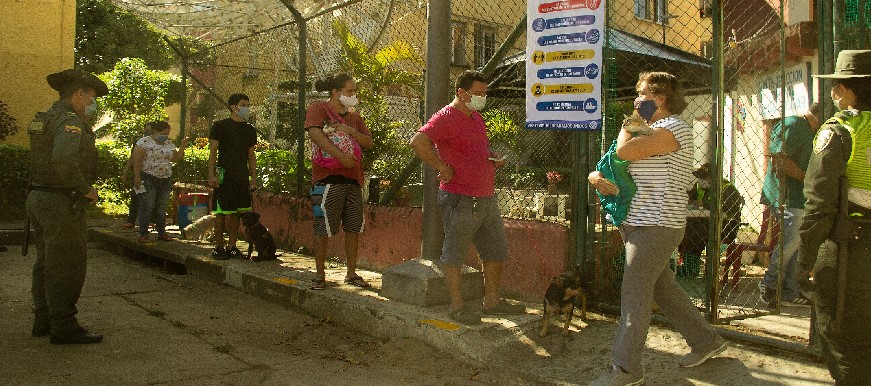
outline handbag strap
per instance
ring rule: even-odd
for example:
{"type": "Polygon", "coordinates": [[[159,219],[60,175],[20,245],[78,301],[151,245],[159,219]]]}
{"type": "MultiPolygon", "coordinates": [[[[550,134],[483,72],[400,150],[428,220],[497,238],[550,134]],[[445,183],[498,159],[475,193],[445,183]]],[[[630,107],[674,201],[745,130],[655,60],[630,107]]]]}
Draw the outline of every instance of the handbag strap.
{"type": "Polygon", "coordinates": [[[326,103],[324,103],[324,108],[328,116],[334,121],[342,124],[346,124],[345,120],[326,103]]]}

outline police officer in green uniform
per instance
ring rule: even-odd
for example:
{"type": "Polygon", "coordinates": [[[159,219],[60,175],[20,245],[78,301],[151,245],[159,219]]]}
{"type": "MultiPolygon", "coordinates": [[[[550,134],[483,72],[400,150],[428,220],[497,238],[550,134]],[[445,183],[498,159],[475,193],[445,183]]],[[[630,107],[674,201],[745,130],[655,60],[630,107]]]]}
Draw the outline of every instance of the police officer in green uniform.
{"type": "Polygon", "coordinates": [[[78,322],[76,305],[83,287],[87,266],[86,245],[87,239],[86,206],[96,201],[99,195],[93,185],[96,179],[96,161],[95,136],[89,123],[96,110],[96,98],[108,94],[107,85],[94,75],[78,70],[71,69],[48,75],[47,83],[59,93],[60,100],[54,103],[48,111],[38,113],[28,128],[31,148],[30,191],[26,200],[27,215],[35,231],[36,261],[33,268],[32,292],[35,318],[31,335],[36,337],[49,336],[51,344],[84,344],[101,342],[104,336],[86,330],[78,322]]]}
{"type": "Polygon", "coordinates": [[[845,50],[839,53],[834,74],[816,76],[832,79],[831,97],[839,112],[825,123],[816,136],[813,151],[804,181],[804,192],[806,197],[805,212],[800,232],[801,245],[797,280],[807,288],[811,287],[809,277],[813,271],[814,299],[816,314],[815,326],[821,337],[820,341],[824,358],[837,385],[871,385],[871,253],[871,186],[871,50],[845,50]]]}

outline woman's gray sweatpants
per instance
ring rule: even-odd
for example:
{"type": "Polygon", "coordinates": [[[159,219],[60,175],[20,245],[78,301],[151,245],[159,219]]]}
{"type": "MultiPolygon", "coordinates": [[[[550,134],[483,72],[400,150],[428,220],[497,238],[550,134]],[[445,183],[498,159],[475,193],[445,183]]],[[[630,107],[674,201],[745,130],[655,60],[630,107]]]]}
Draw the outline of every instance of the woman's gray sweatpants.
{"type": "Polygon", "coordinates": [[[684,228],[670,228],[658,226],[650,226],[640,227],[624,225],[619,228],[626,250],[626,261],[623,275],[621,293],[621,316],[612,351],[612,365],[621,367],[625,371],[634,375],[643,375],[641,355],[646,339],[652,314],[652,301],[656,302],[661,311],[682,335],[690,347],[702,350],[710,345],[717,335],[693,304],[689,297],[676,281],[673,273],[669,268],[669,260],[673,252],[678,246],[684,235],[684,228]]]}

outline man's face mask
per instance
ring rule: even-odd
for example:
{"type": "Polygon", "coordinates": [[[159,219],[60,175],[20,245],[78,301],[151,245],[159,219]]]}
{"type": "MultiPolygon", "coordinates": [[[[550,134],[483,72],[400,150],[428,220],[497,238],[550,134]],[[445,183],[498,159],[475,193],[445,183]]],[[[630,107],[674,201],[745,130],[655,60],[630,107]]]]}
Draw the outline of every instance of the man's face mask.
{"type": "Polygon", "coordinates": [[[247,119],[250,114],[250,107],[248,106],[239,106],[237,111],[237,115],[241,118],[243,119],[247,119]]]}
{"type": "Polygon", "coordinates": [[[97,104],[95,99],[92,99],[92,101],[85,109],[85,114],[90,117],[93,117],[96,112],[98,108],[97,104]]]}
{"type": "Polygon", "coordinates": [[[470,95],[470,101],[466,104],[469,109],[476,111],[480,111],[485,107],[486,103],[486,96],[473,95],[464,90],[468,94],[470,95]]]}

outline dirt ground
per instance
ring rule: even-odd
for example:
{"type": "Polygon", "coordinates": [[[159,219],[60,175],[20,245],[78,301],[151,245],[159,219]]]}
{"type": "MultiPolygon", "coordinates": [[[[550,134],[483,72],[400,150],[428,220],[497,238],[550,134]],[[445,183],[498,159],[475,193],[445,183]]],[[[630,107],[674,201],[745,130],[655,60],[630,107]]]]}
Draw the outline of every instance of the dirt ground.
{"type": "MultiPolygon", "coordinates": [[[[408,339],[376,339],[325,320],[320,320],[237,290],[142,264],[98,249],[90,249],[89,270],[78,317],[89,329],[106,334],[104,343],[86,346],[52,346],[46,338],[33,338],[28,334],[31,325],[30,274],[33,256],[21,257],[16,246],[0,255],[0,323],[5,333],[0,345],[0,384],[59,384],[82,385],[122,384],[247,385],[251,384],[300,385],[585,385],[607,367],[615,320],[594,314],[566,339],[557,333],[539,339],[536,326],[518,327],[517,342],[499,353],[490,366],[469,366],[422,343],[408,339]]],[[[678,334],[663,327],[652,327],[644,357],[648,385],[809,385],[832,384],[825,367],[808,358],[732,343],[724,354],[695,369],[679,369],[676,359],[688,350],[678,334]]]]}

